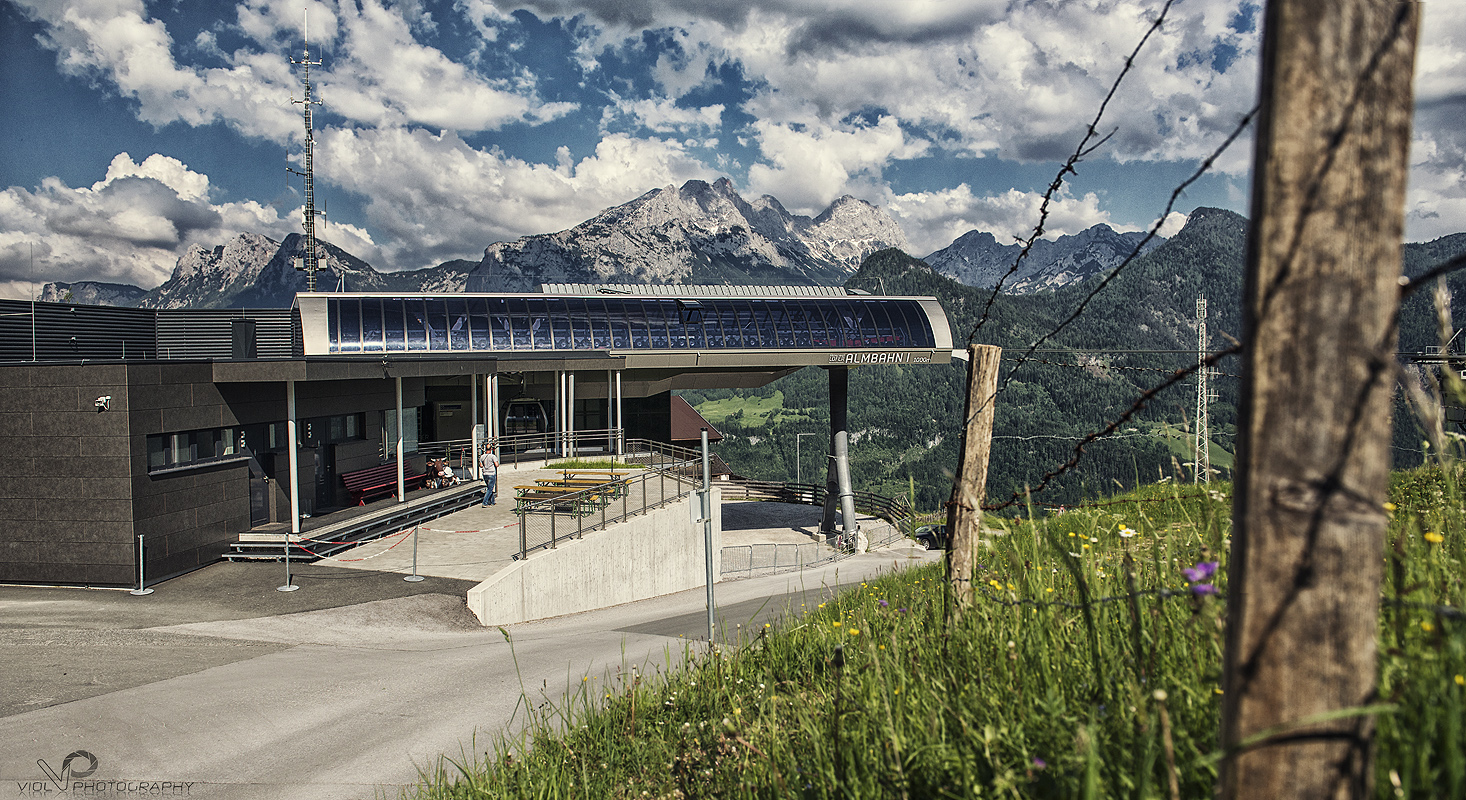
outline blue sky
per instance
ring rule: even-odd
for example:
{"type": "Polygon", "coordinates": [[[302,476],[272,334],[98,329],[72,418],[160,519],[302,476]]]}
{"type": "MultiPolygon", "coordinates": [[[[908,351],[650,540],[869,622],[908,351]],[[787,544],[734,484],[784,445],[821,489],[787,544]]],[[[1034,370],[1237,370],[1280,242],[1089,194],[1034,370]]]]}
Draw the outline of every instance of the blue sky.
{"type": "MultiPolygon", "coordinates": [[[[1008,240],[1032,228],[1039,198],[1161,4],[1161,0],[637,0],[409,0],[248,0],[234,4],[191,0],[0,0],[0,253],[0,296],[29,297],[32,282],[87,279],[157,285],[189,247],[219,245],[243,231],[279,238],[300,228],[301,186],[285,172],[301,155],[298,60],[307,10],[316,83],[317,201],[329,211],[324,236],[384,270],[419,268],[456,258],[478,259],[492,242],[563,229],[656,187],[728,177],[745,197],[771,194],[793,212],[814,215],[841,195],[854,195],[886,209],[906,232],[912,254],[926,255],[974,228],[1008,240]]],[[[1081,166],[1054,205],[1050,233],[1073,233],[1098,223],[1134,230],[1156,220],[1171,189],[1214,149],[1256,100],[1259,6],[1236,0],[1179,0],[1113,101],[1101,127],[1116,134],[1081,166]]],[[[1427,3],[1419,60],[1407,238],[1422,241],[1466,229],[1466,3],[1427,3]]],[[[1244,139],[1182,198],[1179,213],[1205,204],[1245,211],[1250,143],[1244,139]]]]}

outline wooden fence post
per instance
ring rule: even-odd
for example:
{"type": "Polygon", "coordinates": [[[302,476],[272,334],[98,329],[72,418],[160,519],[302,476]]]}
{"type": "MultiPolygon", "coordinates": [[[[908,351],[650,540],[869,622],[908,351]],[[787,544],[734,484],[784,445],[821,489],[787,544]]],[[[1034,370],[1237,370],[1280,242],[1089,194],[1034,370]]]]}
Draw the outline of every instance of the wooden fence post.
{"type": "Polygon", "coordinates": [[[1389,467],[1389,434],[1405,187],[1412,106],[1412,72],[1420,4],[1395,0],[1269,0],[1264,26],[1261,103],[1255,155],[1244,316],[1245,356],[1231,551],[1223,709],[1221,793],[1224,798],[1361,798],[1372,796],[1373,718],[1366,713],[1313,723],[1322,715],[1365,707],[1373,701],[1376,678],[1375,648],[1389,467]]]}
{"type": "Polygon", "coordinates": [[[955,604],[953,619],[972,602],[974,589],[972,580],[981,528],[981,506],[986,494],[986,483],[994,417],[995,395],[1002,351],[1000,347],[988,345],[970,345],[968,349],[969,369],[967,394],[964,407],[965,425],[962,438],[961,456],[948,508],[946,570],[950,596],[955,604]]]}

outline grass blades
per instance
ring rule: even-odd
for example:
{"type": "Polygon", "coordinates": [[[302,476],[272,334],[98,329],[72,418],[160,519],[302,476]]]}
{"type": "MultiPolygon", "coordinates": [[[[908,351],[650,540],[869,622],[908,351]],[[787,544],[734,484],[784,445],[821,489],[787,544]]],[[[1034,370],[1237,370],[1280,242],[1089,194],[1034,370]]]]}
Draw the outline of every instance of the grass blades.
{"type": "MultiPolygon", "coordinates": [[[[886,575],[711,653],[672,655],[651,675],[626,670],[608,680],[585,679],[579,692],[551,707],[525,700],[535,715],[520,736],[496,740],[479,762],[447,761],[417,789],[423,798],[853,797],[1158,798],[1211,796],[1217,772],[1230,506],[1227,484],[1198,487],[1161,484],[1114,498],[1114,502],[1033,520],[989,519],[974,604],[951,630],[944,625],[944,582],[941,564],[886,575]]],[[[1382,797],[1466,797],[1466,620],[1461,615],[1466,544],[1457,474],[1430,467],[1395,477],[1380,629],[1380,705],[1395,709],[1378,714],[1378,794],[1382,797]]]]}

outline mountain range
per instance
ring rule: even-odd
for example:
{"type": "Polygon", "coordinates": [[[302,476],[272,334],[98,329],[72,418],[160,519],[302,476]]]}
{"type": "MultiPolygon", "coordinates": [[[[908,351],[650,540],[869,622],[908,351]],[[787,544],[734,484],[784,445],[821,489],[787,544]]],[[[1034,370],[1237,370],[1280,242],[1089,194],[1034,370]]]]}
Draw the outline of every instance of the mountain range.
{"type": "Polygon", "coordinates": [[[1037,239],[1016,270],[1012,269],[1023,249],[1021,244],[999,244],[991,233],[974,230],[960,237],[947,247],[922,259],[938,272],[969,286],[991,288],[1002,278],[1004,291],[1013,294],[1024,294],[1061,288],[1113,269],[1134,253],[1137,246],[1144,242],[1144,253],[1166,240],[1155,236],[1146,242],[1144,232],[1117,232],[1102,223],[1077,234],[1062,236],[1054,240],[1037,239]]]}
{"type": "MultiPolygon", "coordinates": [[[[840,197],[815,218],[791,214],[772,196],[745,201],[725,178],[712,183],[697,181],[655,189],[567,230],[490,244],[480,262],[456,260],[420,271],[383,272],[331,244],[318,241],[318,287],[325,290],[427,292],[482,291],[534,291],[543,283],[597,283],[843,285],[870,253],[885,249],[910,247],[902,230],[886,212],[854,197],[840,197]]],[[[197,307],[286,307],[306,285],[305,275],[292,266],[304,250],[303,237],[294,233],[281,242],[248,232],[210,249],[193,246],[181,257],[167,281],[153,289],[93,282],[47,283],[40,299],[158,308],[197,307]]]]}

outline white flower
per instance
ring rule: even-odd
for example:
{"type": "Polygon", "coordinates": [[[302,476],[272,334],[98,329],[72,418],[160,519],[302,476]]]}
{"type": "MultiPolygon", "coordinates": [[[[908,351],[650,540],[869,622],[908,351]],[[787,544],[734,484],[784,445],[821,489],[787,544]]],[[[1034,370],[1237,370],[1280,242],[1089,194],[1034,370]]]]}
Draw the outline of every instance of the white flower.
{"type": "Polygon", "coordinates": [[[1127,527],[1123,527],[1119,533],[1122,538],[1132,538],[1139,535],[1136,531],[1127,527]]]}

